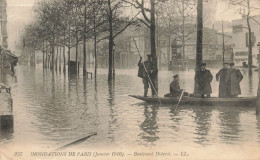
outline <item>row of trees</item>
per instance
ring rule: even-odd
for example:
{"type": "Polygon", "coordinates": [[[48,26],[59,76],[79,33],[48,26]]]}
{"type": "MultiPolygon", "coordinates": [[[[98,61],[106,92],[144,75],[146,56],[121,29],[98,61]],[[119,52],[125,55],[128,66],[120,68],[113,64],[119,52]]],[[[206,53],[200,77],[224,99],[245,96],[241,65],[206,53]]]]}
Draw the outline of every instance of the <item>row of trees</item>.
{"type": "MultiPolygon", "coordinates": [[[[95,61],[97,60],[96,55],[96,48],[98,42],[104,39],[109,39],[109,75],[108,79],[112,80],[112,54],[114,43],[114,39],[129,26],[134,24],[136,22],[134,17],[138,14],[132,17],[128,16],[126,17],[123,13],[122,7],[124,7],[124,2],[115,0],[100,1],[96,0],[47,0],[39,3],[35,11],[35,19],[32,24],[26,27],[23,37],[25,37],[25,45],[42,51],[43,55],[43,67],[50,67],[53,71],[55,67],[57,68],[58,53],[59,55],[63,49],[64,71],[65,71],[65,50],[67,51],[68,57],[68,67],[70,70],[70,60],[71,48],[75,47],[76,51],[76,65],[78,64],[79,58],[78,51],[79,53],[79,45],[83,45],[83,75],[87,75],[86,60],[87,56],[86,43],[89,39],[94,39],[94,52],[95,61]]],[[[79,67],[77,66],[77,72],[79,71],[79,67]]],[[[96,68],[95,73],[96,75],[96,68]]]]}
{"type": "MultiPolygon", "coordinates": [[[[156,33],[159,33],[156,27],[169,30],[171,34],[176,33],[176,36],[184,43],[188,34],[184,32],[185,22],[188,16],[192,15],[188,6],[194,5],[193,0],[184,0],[166,1],[162,0],[158,1],[152,0],[147,1],[141,0],[57,0],[46,0],[37,4],[35,11],[35,17],[33,23],[26,27],[23,37],[25,37],[25,45],[41,51],[43,56],[43,66],[51,68],[52,70],[57,69],[58,57],[61,62],[61,56],[63,53],[63,69],[65,73],[65,66],[67,60],[68,63],[68,69],[70,69],[71,48],[76,48],[76,65],[78,64],[79,58],[79,45],[83,45],[83,75],[86,75],[87,71],[86,63],[87,55],[86,44],[88,40],[92,39],[94,42],[95,76],[97,71],[97,44],[102,40],[108,39],[109,43],[109,56],[108,81],[112,79],[113,72],[112,68],[113,60],[113,50],[115,39],[121,33],[130,26],[137,26],[144,25],[150,32],[150,40],[151,52],[154,62],[157,63],[156,48],[156,33]],[[175,26],[182,26],[181,30],[171,29],[174,23],[175,26]],[[180,19],[181,16],[182,25],[176,25],[180,19]],[[173,14],[174,14],[177,20],[173,23],[173,14]],[[162,11],[167,8],[168,12],[166,14],[162,11]],[[174,5],[179,5],[175,12],[174,5]],[[67,54],[68,59],[66,60],[65,56],[67,54]]],[[[79,67],[77,66],[77,72],[79,71],[79,67]]]]}
{"type": "MultiPolygon", "coordinates": [[[[65,73],[65,65],[68,61],[68,69],[70,69],[71,48],[76,48],[76,64],[78,64],[79,58],[79,46],[83,45],[83,75],[87,75],[87,69],[86,65],[87,53],[86,42],[93,39],[95,67],[95,76],[97,71],[97,44],[104,39],[108,40],[109,47],[108,60],[109,64],[108,73],[108,81],[112,80],[113,76],[113,72],[112,68],[113,62],[113,50],[116,37],[130,26],[136,26],[143,25],[147,27],[150,32],[150,49],[154,62],[157,63],[156,48],[156,40],[159,36],[155,34],[163,34],[171,40],[172,36],[181,42],[183,47],[182,52],[184,58],[185,54],[185,42],[189,40],[189,35],[193,33],[197,29],[197,66],[202,60],[202,29],[203,27],[202,0],[114,0],[46,0],[38,3],[35,12],[35,18],[32,24],[26,27],[24,35],[26,45],[43,52],[43,66],[53,69],[57,68],[58,56],[60,60],[63,53],[63,69],[65,73]],[[195,15],[196,7],[197,3],[197,13],[198,17],[197,24],[188,30],[186,25],[189,18],[195,15]],[[68,59],[64,58],[67,53],[68,59]]],[[[251,33],[248,19],[249,41],[249,56],[252,55],[252,44],[250,48],[251,33]]],[[[241,0],[241,2],[236,4],[249,6],[250,0],[241,0]]],[[[229,0],[233,4],[238,1],[229,0]]],[[[247,17],[250,19],[250,9],[247,17]]],[[[79,72],[79,66],[77,65],[77,72],[79,72]]]]}

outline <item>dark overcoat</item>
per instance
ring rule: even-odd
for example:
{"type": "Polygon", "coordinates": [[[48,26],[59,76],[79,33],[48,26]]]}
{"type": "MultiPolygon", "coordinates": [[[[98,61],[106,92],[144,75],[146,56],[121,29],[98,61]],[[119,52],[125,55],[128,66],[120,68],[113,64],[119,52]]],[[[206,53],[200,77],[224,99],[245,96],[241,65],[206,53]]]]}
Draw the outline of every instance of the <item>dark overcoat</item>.
{"type": "Polygon", "coordinates": [[[195,77],[195,81],[197,82],[198,88],[198,93],[201,94],[211,94],[212,92],[211,84],[210,84],[213,78],[213,77],[210,71],[206,69],[204,71],[202,70],[197,71],[195,77]]]}
{"type": "Polygon", "coordinates": [[[241,94],[240,84],[239,84],[243,78],[243,76],[240,71],[241,70],[237,69],[233,68],[234,69],[230,69],[229,72],[229,79],[228,79],[230,86],[229,84],[230,95],[236,95],[236,96],[241,94]]]}
{"type": "Polygon", "coordinates": [[[151,71],[153,70],[153,66],[152,61],[149,61],[147,60],[142,63],[141,60],[138,62],[139,69],[138,70],[138,77],[145,79],[149,80],[148,79],[148,73],[149,75],[150,77],[151,75],[151,71]]]}
{"type": "Polygon", "coordinates": [[[182,89],[181,89],[178,81],[174,80],[170,83],[170,92],[172,96],[177,96],[181,95],[182,91],[182,89]]]}
{"type": "Polygon", "coordinates": [[[229,74],[229,70],[228,68],[224,68],[220,70],[216,75],[216,80],[219,81],[219,97],[224,98],[228,96],[227,93],[228,95],[227,90],[227,86],[228,88],[227,83],[229,74]]]}

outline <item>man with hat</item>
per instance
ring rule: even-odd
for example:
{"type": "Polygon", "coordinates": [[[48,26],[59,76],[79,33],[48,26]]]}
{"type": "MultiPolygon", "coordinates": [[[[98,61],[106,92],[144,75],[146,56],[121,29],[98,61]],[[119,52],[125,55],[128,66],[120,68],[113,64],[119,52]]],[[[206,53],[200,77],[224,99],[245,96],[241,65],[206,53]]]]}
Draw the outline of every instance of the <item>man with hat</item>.
{"type": "Polygon", "coordinates": [[[227,81],[227,93],[229,97],[236,97],[241,94],[240,84],[239,84],[243,78],[243,76],[240,71],[239,69],[234,68],[234,64],[233,62],[228,65],[230,65],[229,74],[227,81]]]}
{"type": "Polygon", "coordinates": [[[195,80],[198,86],[197,85],[198,89],[197,87],[197,93],[199,93],[203,99],[205,94],[206,95],[208,96],[206,97],[210,97],[211,92],[212,94],[211,84],[210,84],[213,78],[212,74],[211,74],[210,70],[206,69],[206,63],[201,63],[200,68],[196,73],[195,76],[195,80]]]}
{"type": "MultiPolygon", "coordinates": [[[[138,63],[139,68],[138,73],[138,77],[142,78],[142,79],[144,86],[144,97],[148,97],[147,96],[149,85],[150,84],[152,83],[151,75],[152,75],[154,71],[154,67],[152,61],[152,55],[150,54],[147,55],[147,60],[142,63],[142,57],[140,57],[140,59],[138,63]]],[[[152,85],[151,87],[152,93],[154,93],[152,85]]]]}
{"type": "Polygon", "coordinates": [[[220,98],[224,98],[228,97],[227,83],[229,74],[229,63],[225,62],[223,64],[223,68],[219,70],[219,71],[216,75],[216,79],[219,83],[219,96],[220,98]]]}
{"type": "MultiPolygon", "coordinates": [[[[179,82],[179,78],[178,74],[174,75],[173,76],[173,80],[170,84],[170,93],[169,93],[163,96],[168,97],[175,97],[180,96],[183,90],[183,89],[180,88],[179,82]]],[[[188,93],[186,92],[183,94],[186,96],[188,96],[188,93]]]]}

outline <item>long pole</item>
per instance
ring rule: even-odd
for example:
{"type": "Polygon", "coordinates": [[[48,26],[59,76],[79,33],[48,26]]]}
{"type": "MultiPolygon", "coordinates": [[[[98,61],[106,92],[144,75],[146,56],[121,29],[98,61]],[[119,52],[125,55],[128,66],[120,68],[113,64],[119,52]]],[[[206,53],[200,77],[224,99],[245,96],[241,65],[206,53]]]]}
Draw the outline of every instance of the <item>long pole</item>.
{"type": "MultiPolygon", "coordinates": [[[[142,63],[146,73],[148,77],[148,79],[152,88],[154,91],[160,104],[161,104],[161,102],[157,92],[151,80],[145,65],[143,64],[145,63],[142,63]]],[[[140,57],[141,57],[141,55],[138,48],[134,39],[133,39],[135,46],[138,52],[140,57]]]]}
{"type": "Polygon", "coordinates": [[[222,45],[223,49],[222,47],[223,52],[222,50],[223,54],[223,60],[222,60],[224,64],[225,58],[225,48],[224,35],[223,23],[223,19],[222,21],[222,29],[223,43],[223,47],[222,45]]]}
{"type": "Polygon", "coordinates": [[[175,108],[175,112],[176,111],[179,104],[184,94],[184,90],[183,88],[181,95],[175,108]]]}

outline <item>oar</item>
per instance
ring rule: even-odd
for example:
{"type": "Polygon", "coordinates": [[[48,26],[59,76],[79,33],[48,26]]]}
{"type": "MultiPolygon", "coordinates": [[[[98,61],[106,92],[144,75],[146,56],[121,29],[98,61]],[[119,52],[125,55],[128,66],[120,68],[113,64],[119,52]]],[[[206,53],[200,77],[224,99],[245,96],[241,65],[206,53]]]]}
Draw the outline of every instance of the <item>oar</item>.
{"type": "MultiPolygon", "coordinates": [[[[161,102],[157,92],[151,80],[145,65],[143,64],[145,63],[142,63],[146,73],[148,77],[148,79],[152,88],[154,91],[160,104],[161,104],[161,102]]],[[[140,57],[141,57],[141,55],[135,41],[133,37],[133,40],[136,48],[138,52],[140,57]]]]}
{"type": "Polygon", "coordinates": [[[92,134],[85,137],[79,139],[68,144],[62,146],[56,149],[57,150],[65,149],[66,148],[73,145],[78,144],[82,142],[95,135],[97,135],[97,133],[92,133],[92,134]]]}
{"type": "Polygon", "coordinates": [[[184,94],[184,89],[183,89],[180,97],[176,106],[175,111],[176,111],[179,104],[184,94]]]}

